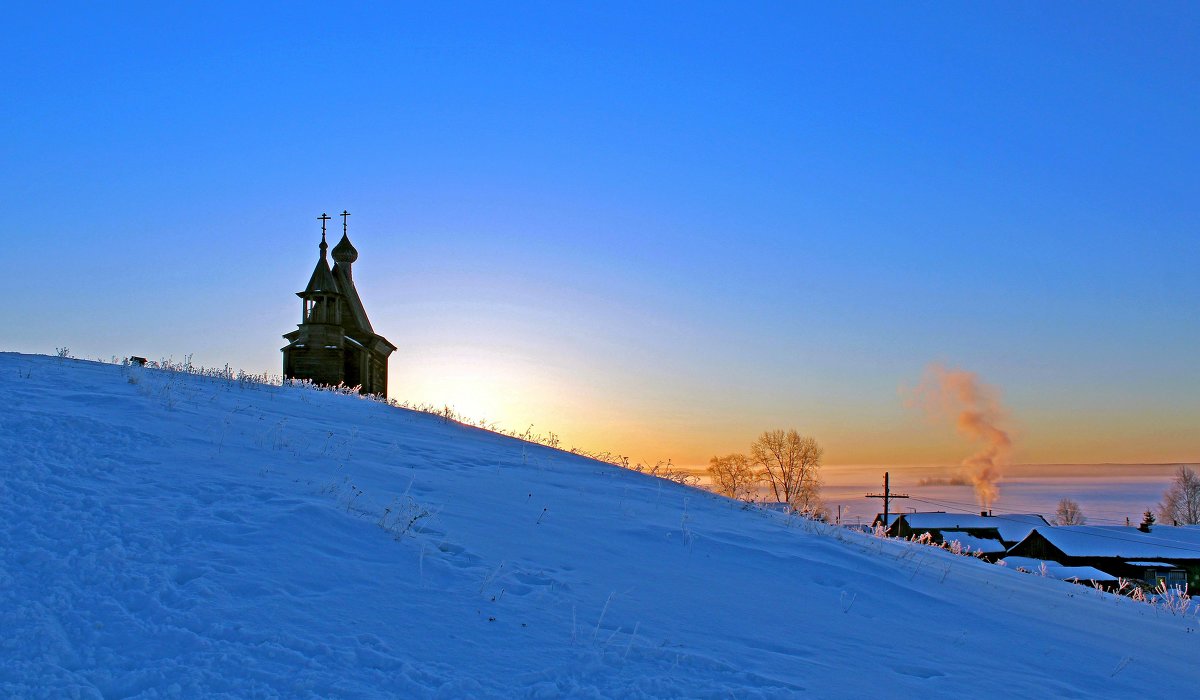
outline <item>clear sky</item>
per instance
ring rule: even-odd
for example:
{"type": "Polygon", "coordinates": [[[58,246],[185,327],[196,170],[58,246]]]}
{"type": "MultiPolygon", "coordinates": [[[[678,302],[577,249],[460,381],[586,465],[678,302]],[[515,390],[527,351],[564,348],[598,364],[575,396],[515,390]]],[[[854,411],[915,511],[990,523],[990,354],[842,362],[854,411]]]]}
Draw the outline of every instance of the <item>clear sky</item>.
{"type": "Polygon", "coordinates": [[[0,285],[0,349],[106,358],[134,354],[280,372],[282,338],[300,319],[297,297],[316,263],[320,212],[349,209],[357,284],[375,328],[399,347],[391,359],[390,396],[453,406],[468,416],[558,432],[569,445],[685,464],[745,448],[763,429],[792,426],[821,440],[829,463],[954,463],[971,452],[954,433],[904,406],[903,387],[916,385],[930,361],[971,370],[1000,391],[1014,437],[1014,461],[1200,461],[1200,5],[1193,3],[548,3],[395,4],[9,3],[0,14],[0,189],[8,264],[0,285]]]}

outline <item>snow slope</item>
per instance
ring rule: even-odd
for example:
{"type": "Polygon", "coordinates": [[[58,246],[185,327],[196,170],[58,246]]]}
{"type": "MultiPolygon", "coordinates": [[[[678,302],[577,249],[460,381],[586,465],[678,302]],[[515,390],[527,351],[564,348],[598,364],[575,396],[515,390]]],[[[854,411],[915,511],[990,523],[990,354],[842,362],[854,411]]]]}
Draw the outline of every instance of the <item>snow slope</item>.
{"type": "Polygon", "coordinates": [[[1195,619],[1172,616],[1145,605],[935,550],[784,518],[638,473],[354,397],[38,356],[0,354],[0,450],[3,472],[0,503],[0,696],[7,697],[889,697],[1071,697],[1191,694],[1200,679],[1200,636],[1195,619]]]}

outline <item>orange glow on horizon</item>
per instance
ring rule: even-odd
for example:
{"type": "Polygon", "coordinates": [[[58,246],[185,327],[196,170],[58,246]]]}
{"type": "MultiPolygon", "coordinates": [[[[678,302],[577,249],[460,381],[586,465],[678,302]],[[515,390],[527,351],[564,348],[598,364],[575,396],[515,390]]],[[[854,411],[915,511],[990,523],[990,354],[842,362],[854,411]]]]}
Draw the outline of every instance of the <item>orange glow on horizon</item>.
{"type": "MultiPolygon", "coordinates": [[[[669,460],[678,467],[704,468],[712,456],[747,451],[754,438],[764,430],[793,427],[816,438],[825,449],[825,465],[958,465],[964,457],[964,443],[952,425],[933,425],[891,395],[862,406],[793,403],[741,404],[697,390],[691,395],[650,383],[636,386],[627,377],[603,381],[587,368],[478,347],[455,347],[425,354],[392,371],[391,396],[415,404],[449,406],[468,421],[484,421],[505,431],[558,435],[560,447],[595,454],[609,453],[647,464],[669,460]]],[[[1021,437],[1011,456],[1012,463],[1158,463],[1197,462],[1200,454],[1193,430],[1200,416],[1165,411],[1141,411],[1137,415],[1069,413],[1045,409],[1013,407],[1014,429],[1021,437]]]]}

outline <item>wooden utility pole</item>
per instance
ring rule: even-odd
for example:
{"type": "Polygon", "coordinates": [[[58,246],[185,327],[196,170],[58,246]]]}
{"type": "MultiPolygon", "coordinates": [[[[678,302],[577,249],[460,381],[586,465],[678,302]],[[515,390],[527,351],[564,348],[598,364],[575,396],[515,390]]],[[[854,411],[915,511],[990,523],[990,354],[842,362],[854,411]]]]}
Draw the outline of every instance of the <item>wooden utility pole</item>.
{"type": "Polygon", "coordinates": [[[866,498],[879,498],[883,500],[883,525],[886,530],[890,525],[889,521],[890,503],[890,499],[909,498],[909,494],[895,494],[890,491],[890,474],[885,471],[884,480],[884,489],[882,494],[867,494],[866,498]]]}

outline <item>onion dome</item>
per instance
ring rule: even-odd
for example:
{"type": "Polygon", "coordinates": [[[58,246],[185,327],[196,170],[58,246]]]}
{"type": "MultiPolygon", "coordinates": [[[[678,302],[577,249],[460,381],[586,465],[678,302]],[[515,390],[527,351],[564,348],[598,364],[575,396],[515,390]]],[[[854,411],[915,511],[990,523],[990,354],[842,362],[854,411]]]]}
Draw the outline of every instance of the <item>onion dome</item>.
{"type": "Polygon", "coordinates": [[[344,235],[332,251],[332,258],[336,263],[351,264],[357,260],[358,252],[350,242],[347,235],[344,235]]]}

